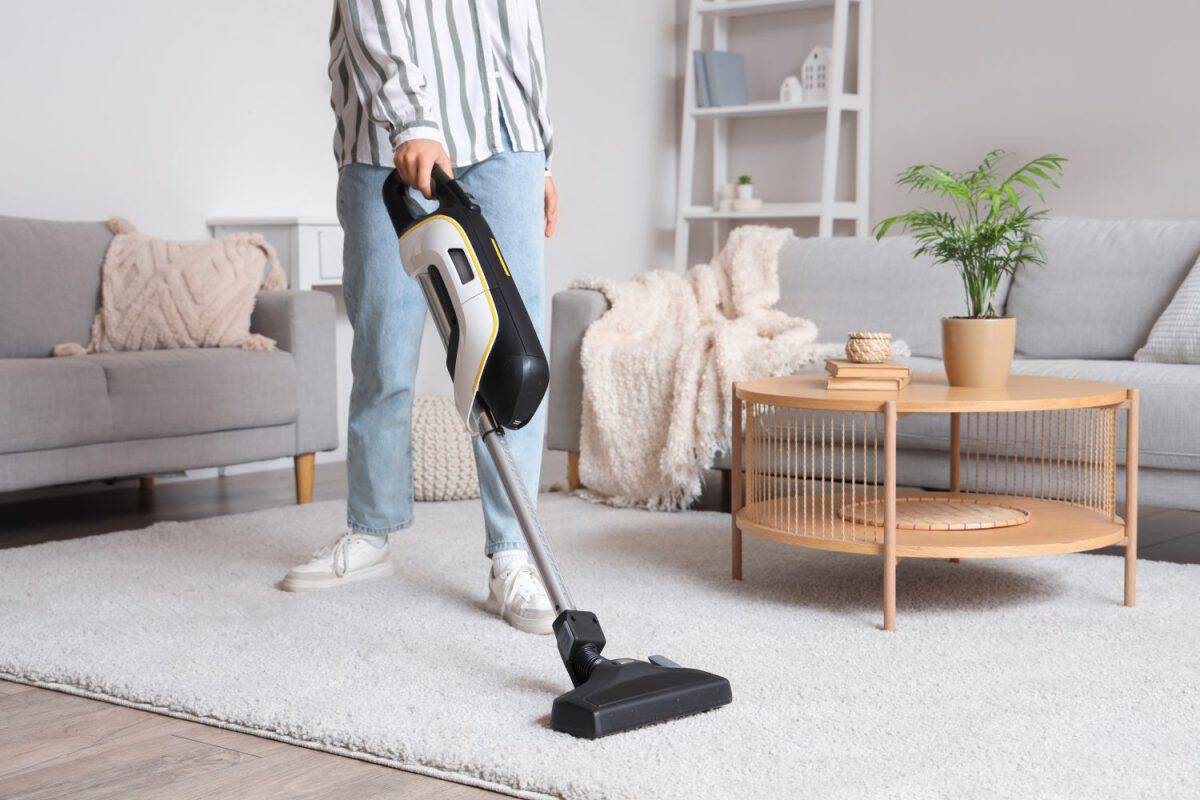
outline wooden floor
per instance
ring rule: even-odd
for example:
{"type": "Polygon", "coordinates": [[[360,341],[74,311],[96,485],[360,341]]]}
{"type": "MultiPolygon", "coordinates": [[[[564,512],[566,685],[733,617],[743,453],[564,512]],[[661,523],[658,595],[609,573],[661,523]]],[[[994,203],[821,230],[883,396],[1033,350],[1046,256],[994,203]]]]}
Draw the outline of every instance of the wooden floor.
{"type": "Polygon", "coordinates": [[[239,798],[245,800],[315,800],[319,798],[459,800],[500,797],[490,792],[239,733],[74,696],[0,681],[0,798],[7,800],[121,800],[239,798]]]}
{"type": "MultiPolygon", "coordinates": [[[[0,681],[0,799],[132,800],[174,798],[258,800],[326,798],[444,800],[497,797],[494,793],[252,736],[64,694],[0,681]]],[[[0,549],[141,527],[165,520],[189,520],[275,507],[293,502],[292,472],[288,470],[184,482],[159,482],[152,492],[141,493],[135,480],[108,487],[95,485],[0,496],[0,549]]],[[[1143,507],[1139,526],[1142,558],[1200,564],[1200,513],[1143,507]]],[[[318,465],[314,495],[316,501],[343,498],[347,490],[343,465],[318,465]]],[[[544,470],[544,485],[565,475],[565,460],[553,457],[544,470]]]]}

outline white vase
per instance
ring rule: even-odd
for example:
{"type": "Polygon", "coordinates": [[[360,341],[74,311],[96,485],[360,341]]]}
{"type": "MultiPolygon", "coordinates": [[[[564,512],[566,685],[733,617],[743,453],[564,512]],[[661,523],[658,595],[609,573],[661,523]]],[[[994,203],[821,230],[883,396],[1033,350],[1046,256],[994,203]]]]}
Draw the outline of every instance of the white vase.
{"type": "Polygon", "coordinates": [[[752,199],[754,190],[752,184],[737,184],[737,197],[741,200],[747,200],[752,199]]]}
{"type": "Polygon", "coordinates": [[[719,186],[716,196],[715,208],[718,210],[727,210],[731,207],[735,194],[735,188],[733,183],[726,183],[719,186]]]}

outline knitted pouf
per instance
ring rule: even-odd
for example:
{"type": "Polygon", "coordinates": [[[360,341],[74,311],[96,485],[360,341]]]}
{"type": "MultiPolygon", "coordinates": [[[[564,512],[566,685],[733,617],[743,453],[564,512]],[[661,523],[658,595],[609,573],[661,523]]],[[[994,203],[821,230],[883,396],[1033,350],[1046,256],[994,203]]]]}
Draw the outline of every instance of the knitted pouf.
{"type": "Polygon", "coordinates": [[[418,501],[442,501],[478,498],[480,494],[472,443],[451,397],[437,396],[419,396],[414,399],[412,419],[413,480],[414,498],[418,501]]]}

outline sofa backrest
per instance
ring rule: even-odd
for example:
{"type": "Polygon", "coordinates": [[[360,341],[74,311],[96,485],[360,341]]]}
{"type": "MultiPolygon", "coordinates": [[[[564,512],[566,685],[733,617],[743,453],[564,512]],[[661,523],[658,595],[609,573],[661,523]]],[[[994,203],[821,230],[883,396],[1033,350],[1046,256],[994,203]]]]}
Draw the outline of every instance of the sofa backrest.
{"type": "Polygon", "coordinates": [[[1070,358],[1131,360],[1136,350],[1144,345],[1155,322],[1200,255],[1200,222],[1184,221],[1126,220],[1114,221],[1057,217],[1040,224],[1037,229],[1046,253],[1047,265],[1028,267],[1016,272],[1004,312],[1017,318],[1017,354],[1032,358],[1070,358]]]}
{"type": "Polygon", "coordinates": [[[101,268],[112,234],[103,222],[60,222],[0,216],[0,358],[48,357],[55,344],[67,342],[87,343],[91,324],[99,304],[101,268]]]}
{"type": "MultiPolygon", "coordinates": [[[[851,331],[884,331],[908,343],[914,355],[940,357],[940,317],[966,314],[966,301],[961,281],[950,265],[935,265],[931,258],[914,259],[915,241],[909,236],[896,236],[877,241],[872,238],[796,238],[786,244],[780,256],[780,281],[781,297],[778,307],[790,314],[811,319],[818,325],[819,341],[843,341],[851,331]]],[[[1008,287],[1007,279],[1001,286],[996,305],[1002,309],[1008,287]]]]}

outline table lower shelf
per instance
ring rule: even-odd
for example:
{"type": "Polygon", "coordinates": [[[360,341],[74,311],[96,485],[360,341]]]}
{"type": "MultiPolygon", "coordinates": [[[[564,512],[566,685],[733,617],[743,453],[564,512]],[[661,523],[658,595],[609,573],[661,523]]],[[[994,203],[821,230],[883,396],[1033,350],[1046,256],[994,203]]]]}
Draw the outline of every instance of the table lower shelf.
{"type": "MultiPolygon", "coordinates": [[[[949,558],[985,558],[1030,556],[1087,551],[1119,543],[1125,539],[1124,521],[1094,510],[1063,502],[1020,496],[968,494],[959,496],[1017,506],[1030,512],[1030,521],[1008,527],[973,530],[897,530],[896,543],[898,557],[949,558]]],[[[809,496],[806,501],[793,497],[750,503],[737,512],[737,527],[745,533],[798,546],[837,551],[882,555],[884,546],[884,527],[850,522],[837,517],[836,510],[852,498],[834,493],[821,498],[809,496]]],[[[944,492],[901,491],[900,496],[957,496],[944,492]]],[[[860,491],[855,500],[864,500],[860,491]]]]}

